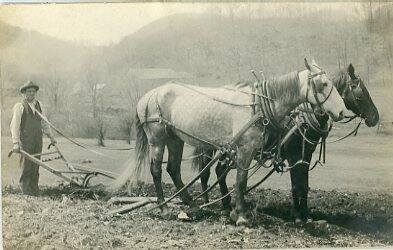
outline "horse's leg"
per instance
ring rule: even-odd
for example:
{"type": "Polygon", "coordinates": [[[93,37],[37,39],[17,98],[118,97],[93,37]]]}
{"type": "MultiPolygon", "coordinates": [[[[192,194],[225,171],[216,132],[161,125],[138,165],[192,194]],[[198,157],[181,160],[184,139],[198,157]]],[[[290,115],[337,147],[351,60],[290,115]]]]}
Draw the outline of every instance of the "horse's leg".
{"type": "MultiPolygon", "coordinates": [[[[177,138],[170,138],[167,143],[168,153],[168,158],[167,171],[171,177],[172,180],[178,191],[180,189],[184,186],[184,184],[181,178],[181,168],[180,170],[181,164],[183,151],[184,143],[183,141],[177,138]]],[[[184,204],[191,205],[189,206],[194,206],[195,204],[192,199],[187,190],[185,190],[179,194],[184,204]]]]}
{"type": "Polygon", "coordinates": [[[246,210],[245,205],[245,201],[244,197],[247,187],[247,183],[248,171],[244,169],[248,168],[252,160],[254,150],[251,149],[251,147],[244,146],[238,149],[237,156],[237,172],[235,189],[236,193],[236,204],[235,208],[231,213],[231,219],[236,221],[236,225],[247,225],[248,221],[245,214],[246,210]]]}
{"type": "Polygon", "coordinates": [[[308,202],[309,182],[309,164],[305,164],[301,169],[302,173],[301,185],[300,200],[299,206],[300,210],[300,214],[302,219],[308,221],[306,220],[311,220],[311,218],[309,214],[308,206],[308,202]]]}
{"type": "MultiPolygon", "coordinates": [[[[308,208],[308,204],[309,178],[309,164],[301,164],[290,170],[291,182],[292,188],[293,206],[294,212],[295,222],[299,222],[303,220],[309,220],[308,208]]],[[[291,165],[295,164],[299,160],[301,160],[301,153],[294,153],[288,160],[289,164],[291,165]]],[[[309,147],[306,147],[304,161],[310,162],[312,157],[312,153],[315,149],[314,147],[312,151],[309,147]]]]}
{"type": "MultiPolygon", "coordinates": [[[[205,170],[203,174],[201,176],[201,182],[202,192],[204,192],[208,187],[208,181],[210,177],[210,170],[212,169],[208,168],[210,169],[205,170]]],[[[199,165],[199,171],[200,171],[210,162],[210,158],[203,156],[202,155],[203,159],[202,164],[199,165]]],[[[205,203],[209,202],[208,193],[205,193],[203,196],[205,203]]]]}
{"type": "MultiPolygon", "coordinates": [[[[163,202],[164,202],[164,197],[162,185],[162,162],[165,146],[166,145],[150,145],[150,152],[151,156],[150,169],[153,179],[156,191],[157,199],[157,203],[159,204],[163,202]]],[[[161,206],[161,210],[165,209],[161,206]]]]}
{"type": "MultiPolygon", "coordinates": [[[[219,161],[215,170],[216,172],[217,178],[219,178],[225,173],[225,175],[219,182],[220,189],[222,196],[224,196],[228,193],[228,189],[226,181],[226,177],[228,173],[226,173],[227,168],[229,168],[230,167],[226,164],[221,164],[219,161]]],[[[231,204],[230,206],[231,198],[229,194],[227,197],[222,200],[222,204],[224,209],[226,210],[230,210],[231,208],[231,204]]]]}
{"type": "MultiPolygon", "coordinates": [[[[303,182],[302,173],[302,168],[304,168],[304,165],[298,165],[298,166],[290,170],[291,184],[292,190],[293,208],[293,212],[295,220],[297,223],[301,221],[300,208],[300,199],[302,180],[303,182]]],[[[288,164],[292,165],[297,162],[295,161],[297,160],[288,159],[288,164]]]]}

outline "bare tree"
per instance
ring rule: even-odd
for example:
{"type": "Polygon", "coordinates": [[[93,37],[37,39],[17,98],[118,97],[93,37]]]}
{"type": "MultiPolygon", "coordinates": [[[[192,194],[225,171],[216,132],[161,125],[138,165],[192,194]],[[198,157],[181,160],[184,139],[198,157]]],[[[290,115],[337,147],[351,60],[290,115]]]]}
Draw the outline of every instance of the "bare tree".
{"type": "Polygon", "coordinates": [[[104,142],[106,133],[106,126],[105,124],[103,112],[100,112],[95,119],[97,131],[97,135],[98,145],[101,146],[105,146],[104,142]]]}
{"type": "Polygon", "coordinates": [[[49,98],[51,102],[53,108],[56,112],[58,110],[59,106],[61,92],[60,90],[61,86],[60,85],[60,81],[58,71],[56,65],[53,68],[52,67],[50,79],[48,84],[49,98]]]}
{"type": "Polygon", "coordinates": [[[90,101],[91,106],[91,110],[93,125],[93,130],[96,131],[96,137],[99,145],[104,147],[104,141],[106,133],[106,125],[104,117],[104,98],[102,89],[106,86],[103,82],[103,78],[101,76],[103,72],[101,63],[100,65],[101,60],[98,61],[99,55],[93,55],[90,62],[88,64],[84,74],[88,93],[90,101]]]}

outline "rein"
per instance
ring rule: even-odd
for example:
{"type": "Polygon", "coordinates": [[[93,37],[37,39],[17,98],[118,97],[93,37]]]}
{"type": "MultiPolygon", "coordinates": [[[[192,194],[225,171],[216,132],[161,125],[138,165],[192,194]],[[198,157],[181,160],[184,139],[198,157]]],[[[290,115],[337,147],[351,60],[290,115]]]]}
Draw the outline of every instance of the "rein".
{"type": "MultiPolygon", "coordinates": [[[[214,97],[195,89],[184,84],[178,83],[175,84],[178,85],[188,89],[204,96],[207,97],[212,100],[222,103],[234,106],[243,107],[252,107],[256,105],[255,103],[250,103],[242,104],[229,102],[218,98],[214,97]]],[[[235,89],[229,89],[227,90],[231,90],[235,91],[235,89]]]]}
{"type": "Polygon", "coordinates": [[[103,156],[109,158],[114,159],[116,159],[112,157],[89,148],[81,143],[77,141],[74,139],[70,138],[67,136],[60,130],[50,122],[47,118],[43,116],[40,112],[36,111],[36,112],[44,122],[45,122],[53,129],[64,138],[71,142],[72,143],[86,150],[95,154],[103,156]]]}
{"type": "Polygon", "coordinates": [[[277,99],[274,99],[260,93],[254,92],[255,91],[251,92],[239,89],[236,89],[228,87],[222,87],[225,89],[233,91],[240,92],[250,95],[262,97],[268,99],[272,101],[274,101],[277,99]]]}
{"type": "Polygon", "coordinates": [[[328,144],[338,142],[347,138],[352,135],[356,136],[361,124],[362,124],[362,118],[359,123],[357,125],[351,132],[344,136],[332,141],[328,141],[327,143],[330,143],[328,144]]]}

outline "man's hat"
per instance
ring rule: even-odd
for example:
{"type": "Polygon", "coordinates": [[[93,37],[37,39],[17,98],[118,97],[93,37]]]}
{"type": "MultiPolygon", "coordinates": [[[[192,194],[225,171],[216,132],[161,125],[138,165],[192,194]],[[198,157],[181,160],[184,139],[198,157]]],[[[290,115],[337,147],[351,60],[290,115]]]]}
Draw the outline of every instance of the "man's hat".
{"type": "Polygon", "coordinates": [[[23,93],[29,88],[35,88],[36,92],[37,91],[39,90],[39,86],[33,82],[31,81],[26,82],[23,86],[20,87],[20,92],[23,93]]]}

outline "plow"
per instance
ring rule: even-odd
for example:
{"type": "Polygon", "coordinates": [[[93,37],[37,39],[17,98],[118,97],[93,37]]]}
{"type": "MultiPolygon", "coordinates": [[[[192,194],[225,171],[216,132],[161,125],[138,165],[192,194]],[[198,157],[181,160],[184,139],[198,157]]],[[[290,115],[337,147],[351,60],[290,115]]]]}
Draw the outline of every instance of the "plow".
{"type": "MultiPolygon", "coordinates": [[[[99,176],[114,180],[117,177],[116,174],[103,170],[95,168],[83,166],[84,165],[69,162],[64,156],[60,150],[58,146],[50,144],[48,147],[49,150],[52,146],[56,149],[51,151],[32,155],[21,149],[19,153],[21,156],[35,163],[47,171],[51,173],[64,181],[81,188],[89,188],[91,179],[99,176]],[[63,166],[62,170],[51,165],[51,163],[56,161],[58,162],[60,161],[63,166]]],[[[11,151],[8,156],[9,158],[14,153],[11,151]]]]}

